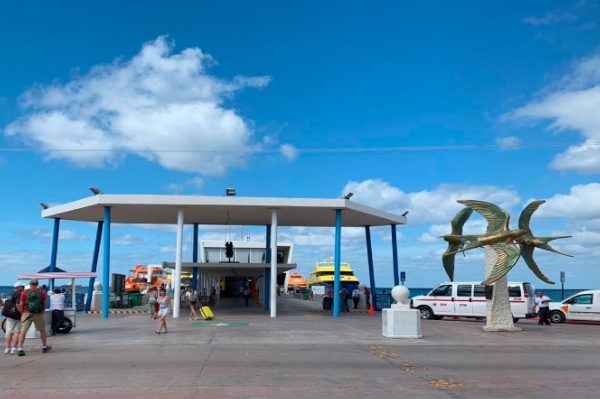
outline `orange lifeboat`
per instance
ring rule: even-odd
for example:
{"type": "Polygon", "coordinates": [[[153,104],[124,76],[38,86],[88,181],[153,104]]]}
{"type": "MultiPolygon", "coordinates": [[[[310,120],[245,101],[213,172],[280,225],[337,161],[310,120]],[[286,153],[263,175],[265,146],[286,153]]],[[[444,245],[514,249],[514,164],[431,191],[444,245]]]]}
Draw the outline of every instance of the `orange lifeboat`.
{"type": "Polygon", "coordinates": [[[306,288],[307,286],[307,282],[305,278],[299,274],[295,272],[289,275],[288,280],[288,289],[293,288],[306,288]]]}

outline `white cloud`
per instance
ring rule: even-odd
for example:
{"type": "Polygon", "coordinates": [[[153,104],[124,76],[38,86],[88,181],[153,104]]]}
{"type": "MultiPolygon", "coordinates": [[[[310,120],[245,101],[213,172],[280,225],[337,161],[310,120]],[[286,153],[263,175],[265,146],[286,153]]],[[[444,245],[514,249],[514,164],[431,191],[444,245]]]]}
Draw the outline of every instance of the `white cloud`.
{"type": "Polygon", "coordinates": [[[547,87],[540,99],[535,100],[517,109],[507,117],[511,119],[527,118],[537,120],[550,120],[549,128],[556,131],[569,130],[579,133],[585,140],[580,144],[572,146],[556,156],[551,164],[553,168],[560,170],[572,170],[589,173],[595,173],[600,172],[600,110],[600,52],[574,65],[572,72],[547,87]]]}
{"type": "Polygon", "coordinates": [[[512,136],[508,136],[506,137],[502,137],[497,139],[496,142],[500,147],[501,150],[512,150],[516,149],[521,145],[521,141],[518,137],[512,136]]]}
{"type": "Polygon", "coordinates": [[[287,160],[291,161],[295,160],[298,156],[299,152],[295,147],[289,144],[284,144],[280,146],[280,151],[281,153],[287,160]]]}
{"type": "MultiPolygon", "coordinates": [[[[83,241],[87,240],[87,236],[75,232],[70,230],[63,229],[59,231],[59,241],[75,240],[79,241],[83,241]]],[[[40,229],[36,229],[30,232],[33,237],[45,240],[51,240],[53,236],[53,231],[40,229]]]]}
{"type": "Polygon", "coordinates": [[[549,26],[556,25],[562,23],[566,23],[573,22],[577,20],[577,16],[567,13],[563,13],[556,11],[551,11],[541,16],[529,16],[524,18],[523,21],[527,24],[535,26],[549,26]]]}
{"type": "Polygon", "coordinates": [[[600,183],[589,183],[591,184],[577,185],[571,187],[569,194],[557,194],[552,197],[547,199],[547,201],[535,214],[544,217],[550,217],[563,218],[571,220],[585,220],[587,221],[600,219],[600,183]]]}
{"type": "Polygon", "coordinates": [[[418,192],[406,193],[382,180],[376,179],[370,179],[360,182],[348,182],[341,193],[354,192],[352,200],[366,205],[385,210],[392,213],[400,214],[407,210],[409,211],[408,220],[410,225],[416,225],[428,223],[445,223],[450,221],[457,211],[463,207],[455,201],[461,199],[475,199],[487,201],[497,204],[502,207],[508,208],[519,203],[520,198],[517,192],[513,190],[489,185],[476,186],[460,185],[441,185],[431,191],[425,190],[418,192]]]}
{"type": "Polygon", "coordinates": [[[149,241],[142,237],[136,236],[129,234],[124,234],[112,237],[111,238],[111,245],[113,244],[117,246],[124,246],[141,245],[145,244],[149,241]]]}
{"type": "Polygon", "coordinates": [[[156,163],[167,169],[211,175],[223,175],[229,168],[244,166],[250,154],[261,149],[264,144],[254,139],[250,124],[232,109],[225,108],[224,102],[236,92],[246,87],[265,87],[269,81],[268,77],[236,77],[228,81],[209,75],[206,68],[215,62],[198,48],[187,48],[179,53],[173,53],[173,44],[160,36],[154,41],[144,44],[140,52],[127,61],[115,61],[108,65],[95,66],[88,73],[65,84],[57,83],[35,87],[24,94],[22,105],[26,115],[5,128],[5,135],[21,137],[24,142],[42,150],[51,159],[65,159],[83,167],[95,167],[117,162],[125,155],[132,154],[156,163]]]}

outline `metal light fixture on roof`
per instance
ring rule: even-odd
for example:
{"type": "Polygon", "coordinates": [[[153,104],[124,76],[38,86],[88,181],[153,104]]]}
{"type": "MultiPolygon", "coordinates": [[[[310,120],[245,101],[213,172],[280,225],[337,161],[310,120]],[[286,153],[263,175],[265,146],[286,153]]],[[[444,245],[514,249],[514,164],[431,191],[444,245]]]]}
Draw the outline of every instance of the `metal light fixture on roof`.
{"type": "Polygon", "coordinates": [[[49,205],[47,203],[41,202],[43,203],[40,203],[41,208],[44,209],[44,210],[49,208],[49,205]]]}
{"type": "Polygon", "coordinates": [[[406,217],[408,215],[409,211],[405,211],[402,215],[404,217],[406,217]]]}
{"type": "Polygon", "coordinates": [[[344,197],[344,199],[348,200],[355,194],[352,192],[347,193],[344,197]]]}
{"type": "Polygon", "coordinates": [[[100,189],[95,186],[92,186],[88,189],[95,195],[97,195],[102,193],[100,189]]]}
{"type": "Polygon", "coordinates": [[[228,196],[236,196],[236,189],[234,188],[226,188],[225,193],[228,196]]]}

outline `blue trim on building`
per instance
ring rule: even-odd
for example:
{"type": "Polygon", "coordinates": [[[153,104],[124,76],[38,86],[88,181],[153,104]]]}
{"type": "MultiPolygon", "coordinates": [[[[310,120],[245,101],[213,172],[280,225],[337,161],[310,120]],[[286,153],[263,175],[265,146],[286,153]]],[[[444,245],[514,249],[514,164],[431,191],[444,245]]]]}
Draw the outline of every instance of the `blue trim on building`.
{"type": "Polygon", "coordinates": [[[374,274],[373,259],[371,241],[370,226],[365,226],[366,239],[367,251],[368,262],[370,285],[371,299],[371,303],[374,309],[377,309],[377,299],[375,281],[374,274]]]}
{"type": "Polygon", "coordinates": [[[333,317],[335,318],[339,317],[341,301],[340,300],[340,285],[341,245],[341,236],[342,214],[342,209],[336,209],[335,214],[335,237],[334,260],[334,269],[333,302],[333,317]]]}
{"type": "Polygon", "coordinates": [[[111,221],[111,206],[105,206],[104,209],[103,253],[103,287],[102,306],[102,317],[106,319],[109,318],[109,302],[110,292],[109,288],[110,276],[110,243],[111,221]]]}
{"type": "Polygon", "coordinates": [[[393,264],[393,268],[394,286],[398,286],[400,284],[399,277],[398,263],[397,242],[397,238],[396,225],[392,224],[391,226],[392,238],[393,264]]]}
{"type": "MultiPolygon", "coordinates": [[[[101,242],[103,225],[103,221],[99,221],[97,227],[93,256],[91,267],[91,272],[96,272],[99,255],[100,244],[101,242]]],[[[91,304],[93,292],[93,288],[95,281],[95,277],[90,277],[88,286],[86,303],[85,306],[85,310],[87,311],[91,310],[91,304]]]]}
{"type": "MultiPolygon", "coordinates": [[[[193,227],[193,262],[196,263],[198,262],[198,224],[194,222],[193,227]]],[[[197,290],[198,289],[197,285],[198,281],[198,269],[195,265],[192,269],[192,284],[193,290],[197,290]]]]}
{"type": "Polygon", "coordinates": [[[265,263],[270,266],[264,269],[264,282],[263,305],[263,309],[267,311],[270,310],[270,278],[271,270],[270,272],[271,252],[271,225],[266,225],[266,234],[265,263]]]}
{"type": "MultiPolygon", "coordinates": [[[[51,253],[50,263],[49,268],[49,272],[56,272],[57,255],[58,243],[59,234],[60,218],[55,218],[54,221],[53,233],[51,253]]],[[[54,289],[54,279],[49,279],[49,289],[53,291],[54,289]]]]}

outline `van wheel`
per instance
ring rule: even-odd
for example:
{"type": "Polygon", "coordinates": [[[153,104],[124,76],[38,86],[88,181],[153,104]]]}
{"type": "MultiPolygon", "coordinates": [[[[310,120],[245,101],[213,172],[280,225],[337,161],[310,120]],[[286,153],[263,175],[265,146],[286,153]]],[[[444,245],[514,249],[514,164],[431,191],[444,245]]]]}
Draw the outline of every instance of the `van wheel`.
{"type": "Polygon", "coordinates": [[[552,323],[564,323],[565,319],[565,316],[561,311],[555,310],[551,312],[550,311],[549,318],[552,323]]]}
{"type": "Polygon", "coordinates": [[[421,306],[417,308],[420,310],[420,315],[421,319],[428,319],[430,320],[434,318],[434,314],[432,310],[432,309],[427,306],[421,306]]]}

